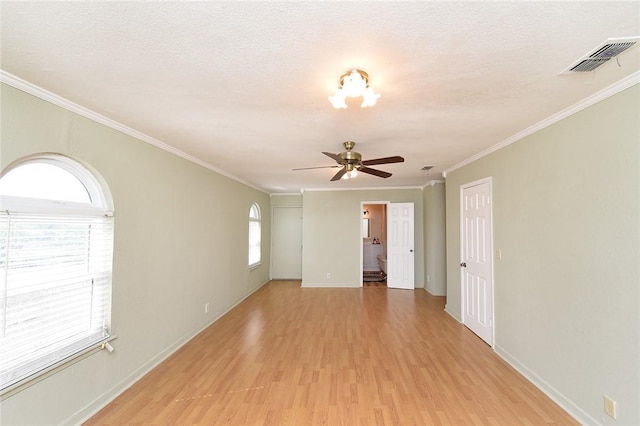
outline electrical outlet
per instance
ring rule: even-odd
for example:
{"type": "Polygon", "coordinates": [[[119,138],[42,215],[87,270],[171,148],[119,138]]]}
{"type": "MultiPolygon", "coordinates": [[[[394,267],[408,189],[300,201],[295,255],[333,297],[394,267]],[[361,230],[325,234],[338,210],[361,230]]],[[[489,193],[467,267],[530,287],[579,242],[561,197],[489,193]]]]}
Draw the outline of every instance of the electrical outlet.
{"type": "Polygon", "coordinates": [[[205,313],[209,313],[210,306],[209,303],[206,303],[204,306],[204,311],[205,313]]]}
{"type": "Polygon", "coordinates": [[[430,282],[430,276],[431,275],[427,274],[427,282],[430,282]]]}
{"type": "Polygon", "coordinates": [[[604,409],[605,413],[611,417],[611,418],[616,419],[616,402],[608,396],[604,395],[604,409]]]}
{"type": "Polygon", "coordinates": [[[496,256],[498,260],[501,260],[502,256],[502,250],[500,249],[499,248],[496,252],[496,256]]]}
{"type": "Polygon", "coordinates": [[[331,273],[328,272],[326,275],[326,278],[329,279],[331,278],[331,273]]]}

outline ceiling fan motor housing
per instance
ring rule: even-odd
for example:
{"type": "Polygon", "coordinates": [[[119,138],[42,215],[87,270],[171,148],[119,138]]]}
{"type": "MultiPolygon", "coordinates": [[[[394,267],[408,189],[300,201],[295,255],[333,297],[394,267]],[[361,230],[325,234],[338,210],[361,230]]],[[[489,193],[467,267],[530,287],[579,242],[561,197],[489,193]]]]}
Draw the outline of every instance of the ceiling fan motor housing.
{"type": "Polygon", "coordinates": [[[345,165],[359,165],[361,162],[361,154],[357,152],[351,151],[347,151],[340,154],[339,154],[342,161],[341,160],[340,164],[345,165]]]}
{"type": "Polygon", "coordinates": [[[361,161],[361,154],[352,150],[356,143],[352,141],[345,141],[343,144],[346,150],[346,151],[339,154],[340,159],[339,164],[344,165],[354,165],[352,166],[360,165],[361,161]]]}

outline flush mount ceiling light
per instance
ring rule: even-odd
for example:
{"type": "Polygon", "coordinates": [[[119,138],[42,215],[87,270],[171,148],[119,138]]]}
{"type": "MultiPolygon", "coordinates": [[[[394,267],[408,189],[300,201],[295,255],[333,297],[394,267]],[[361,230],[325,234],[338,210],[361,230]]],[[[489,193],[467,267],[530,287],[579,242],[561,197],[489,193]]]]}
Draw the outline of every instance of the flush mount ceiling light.
{"type": "Polygon", "coordinates": [[[346,101],[345,103],[347,97],[362,97],[364,101],[360,104],[362,108],[372,106],[374,106],[380,95],[373,92],[373,90],[369,85],[369,81],[368,74],[362,70],[354,69],[342,75],[340,79],[340,84],[334,96],[328,98],[335,109],[347,108],[346,101]]]}

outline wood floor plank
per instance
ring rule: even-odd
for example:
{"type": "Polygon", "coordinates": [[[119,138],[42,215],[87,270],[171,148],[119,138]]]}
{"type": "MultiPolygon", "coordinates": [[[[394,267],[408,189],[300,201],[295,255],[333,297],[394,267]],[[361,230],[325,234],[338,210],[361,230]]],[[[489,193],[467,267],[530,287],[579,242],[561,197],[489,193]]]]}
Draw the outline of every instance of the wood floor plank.
{"type": "Polygon", "coordinates": [[[420,289],[414,291],[372,287],[349,289],[300,288],[299,282],[273,280],[201,333],[89,420],[86,425],[142,424],[259,425],[571,425],[578,423],[497,356],[484,342],[444,312],[444,298],[432,296],[420,289]]]}

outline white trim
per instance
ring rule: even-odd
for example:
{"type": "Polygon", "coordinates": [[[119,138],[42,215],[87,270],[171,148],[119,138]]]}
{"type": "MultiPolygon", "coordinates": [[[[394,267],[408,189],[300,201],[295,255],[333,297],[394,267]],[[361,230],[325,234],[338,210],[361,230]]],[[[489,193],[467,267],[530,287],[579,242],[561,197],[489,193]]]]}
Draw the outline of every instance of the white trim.
{"type": "Polygon", "coordinates": [[[203,325],[195,328],[162,351],[148,361],[107,391],[65,420],[60,422],[60,424],[69,424],[78,425],[85,422],[105,407],[164,361],[203,331],[236,307],[254,293],[271,281],[266,281],[251,291],[222,313],[203,325]]]}
{"type": "MultiPolygon", "coordinates": [[[[433,293],[432,291],[427,288],[426,283],[425,284],[422,288],[421,286],[421,288],[430,295],[434,297],[446,297],[446,295],[442,295],[433,293]]],[[[419,286],[418,288],[420,288],[419,286]]]]}
{"type": "Polygon", "coordinates": [[[459,313],[450,309],[447,304],[446,306],[445,304],[444,310],[446,313],[459,323],[461,323],[462,325],[461,317],[459,313]]]}
{"type": "Polygon", "coordinates": [[[304,188],[303,191],[312,192],[322,192],[345,191],[369,191],[392,190],[405,190],[418,189],[422,190],[424,188],[421,186],[407,186],[405,187],[370,187],[362,188],[364,187],[356,188],[304,188]]]}
{"type": "Polygon", "coordinates": [[[23,213],[38,215],[60,215],[85,217],[89,216],[100,217],[109,217],[113,216],[113,211],[104,209],[90,204],[51,200],[11,196],[0,195],[0,204],[3,210],[1,211],[6,211],[10,214],[23,213]]]}
{"type": "Polygon", "coordinates": [[[422,186],[422,189],[424,189],[429,186],[432,187],[433,187],[437,184],[443,184],[447,181],[443,180],[431,180],[427,182],[422,186]]]}
{"type": "Polygon", "coordinates": [[[84,348],[73,354],[43,369],[8,386],[0,391],[0,402],[34,385],[52,375],[106,348],[106,344],[116,339],[116,334],[105,338],[84,348]]]}
{"type": "Polygon", "coordinates": [[[639,83],[640,83],[640,70],[625,78],[567,108],[531,126],[492,146],[458,163],[442,172],[442,176],[446,178],[448,174],[460,168],[497,151],[528,136],[587,108],[639,83]]]}
{"type": "Polygon", "coordinates": [[[200,166],[264,193],[269,194],[266,190],[256,186],[218,168],[193,156],[175,148],[161,141],[91,110],[53,93],[0,69],[0,82],[32,95],[50,103],[123,133],[134,138],[147,143],[200,166]]]}
{"type": "Polygon", "coordinates": [[[560,392],[513,356],[501,346],[497,345],[494,348],[495,353],[528,380],[581,424],[588,425],[597,425],[602,423],[590,415],[582,409],[575,403],[560,392]]]}
{"type": "Polygon", "coordinates": [[[270,197],[277,196],[299,196],[303,195],[299,192],[294,192],[296,193],[270,193],[269,195],[270,197]]]}

